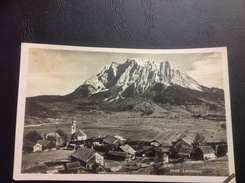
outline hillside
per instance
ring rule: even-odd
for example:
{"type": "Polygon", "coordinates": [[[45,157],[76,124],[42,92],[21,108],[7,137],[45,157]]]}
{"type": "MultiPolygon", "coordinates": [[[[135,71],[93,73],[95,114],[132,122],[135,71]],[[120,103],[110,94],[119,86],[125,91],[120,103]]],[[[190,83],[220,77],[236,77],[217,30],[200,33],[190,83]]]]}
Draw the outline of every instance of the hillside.
{"type": "Polygon", "coordinates": [[[70,94],[63,96],[40,96],[28,98],[26,112],[28,115],[39,116],[56,116],[57,114],[52,107],[46,108],[44,103],[53,103],[53,107],[58,102],[62,107],[62,103],[70,103],[69,106],[75,110],[90,110],[119,111],[140,111],[144,114],[154,114],[155,106],[162,107],[167,105],[172,106],[186,106],[187,111],[196,111],[194,107],[205,110],[204,112],[210,111],[215,112],[224,112],[224,90],[217,88],[209,88],[201,85],[187,74],[186,72],[180,70],[174,65],[166,61],[159,63],[141,59],[128,59],[124,64],[118,64],[114,62],[104,67],[102,71],[96,75],[92,76],[70,94]]]}

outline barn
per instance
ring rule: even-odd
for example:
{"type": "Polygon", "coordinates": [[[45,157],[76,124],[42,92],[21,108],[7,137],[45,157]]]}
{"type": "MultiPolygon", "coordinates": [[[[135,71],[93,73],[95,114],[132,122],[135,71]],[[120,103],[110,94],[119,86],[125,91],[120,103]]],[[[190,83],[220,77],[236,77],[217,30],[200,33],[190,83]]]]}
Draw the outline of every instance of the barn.
{"type": "Polygon", "coordinates": [[[195,154],[195,158],[199,160],[205,160],[205,161],[209,160],[213,160],[217,158],[215,154],[215,152],[213,148],[209,146],[200,146],[196,149],[195,154]]]}
{"type": "Polygon", "coordinates": [[[92,166],[96,163],[100,165],[103,165],[104,163],[104,157],[93,149],[89,149],[85,147],[81,147],[81,148],[72,154],[71,155],[71,160],[72,162],[76,162],[79,161],[81,166],[88,169],[92,169],[92,166]]]}
{"type": "Polygon", "coordinates": [[[29,153],[38,151],[42,151],[42,145],[38,143],[28,142],[30,141],[24,141],[23,144],[23,153],[29,153]]]}

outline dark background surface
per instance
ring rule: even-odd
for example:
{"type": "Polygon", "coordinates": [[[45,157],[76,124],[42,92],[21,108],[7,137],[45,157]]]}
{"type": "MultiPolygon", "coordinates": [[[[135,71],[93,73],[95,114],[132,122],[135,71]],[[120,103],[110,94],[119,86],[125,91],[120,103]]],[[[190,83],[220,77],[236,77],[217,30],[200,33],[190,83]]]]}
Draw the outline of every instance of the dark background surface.
{"type": "Polygon", "coordinates": [[[0,162],[1,167],[0,176],[0,182],[12,182],[14,147],[16,113],[20,59],[20,46],[21,42],[98,47],[165,49],[194,48],[217,47],[226,46],[228,49],[229,73],[234,142],[235,164],[237,182],[245,182],[245,108],[244,104],[245,92],[245,13],[245,1],[239,0],[234,1],[228,0],[189,0],[177,1],[123,0],[30,0],[0,1],[0,122],[1,155],[0,162]]]}

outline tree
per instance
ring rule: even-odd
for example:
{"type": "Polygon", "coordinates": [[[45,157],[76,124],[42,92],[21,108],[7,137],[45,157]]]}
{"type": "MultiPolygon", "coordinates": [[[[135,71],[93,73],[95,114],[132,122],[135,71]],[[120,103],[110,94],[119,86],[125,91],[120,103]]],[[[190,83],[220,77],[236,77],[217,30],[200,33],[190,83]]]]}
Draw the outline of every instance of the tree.
{"type": "Polygon", "coordinates": [[[158,175],[164,175],[165,171],[163,167],[163,159],[161,158],[157,158],[157,160],[156,158],[154,162],[156,163],[153,165],[153,168],[151,172],[151,174],[158,175]]]}
{"type": "Polygon", "coordinates": [[[202,144],[205,138],[205,136],[201,133],[197,133],[197,135],[195,137],[193,144],[194,148],[195,148],[202,144]]]}
{"type": "Polygon", "coordinates": [[[60,136],[62,138],[63,142],[67,142],[68,140],[68,136],[63,130],[59,129],[57,131],[56,129],[56,134],[57,132],[60,136]]]}
{"type": "Polygon", "coordinates": [[[41,135],[36,131],[31,131],[23,137],[25,138],[25,139],[30,141],[33,142],[37,142],[37,141],[42,139],[41,135]]]}
{"type": "Polygon", "coordinates": [[[99,164],[95,162],[92,166],[92,169],[94,173],[98,173],[99,171],[99,164]]]}
{"type": "Polygon", "coordinates": [[[56,140],[55,136],[53,135],[49,135],[47,138],[47,140],[52,141],[50,142],[55,142],[56,140]]]}

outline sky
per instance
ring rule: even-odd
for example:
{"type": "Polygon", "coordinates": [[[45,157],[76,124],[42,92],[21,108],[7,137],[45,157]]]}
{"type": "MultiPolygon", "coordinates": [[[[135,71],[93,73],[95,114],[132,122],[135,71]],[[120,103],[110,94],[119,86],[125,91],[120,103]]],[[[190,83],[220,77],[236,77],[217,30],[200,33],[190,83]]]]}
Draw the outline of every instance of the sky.
{"type": "Polygon", "coordinates": [[[121,64],[125,62],[129,58],[140,58],[157,62],[168,61],[177,66],[179,70],[184,71],[191,77],[196,80],[200,84],[209,87],[214,87],[223,88],[222,57],[222,52],[194,53],[180,53],[176,54],[156,53],[152,54],[138,53],[124,53],[106,52],[84,51],[64,50],[40,48],[29,48],[27,84],[27,97],[42,95],[65,95],[71,93],[78,87],[84,83],[84,81],[97,74],[102,71],[105,66],[114,62],[121,64]]]}

